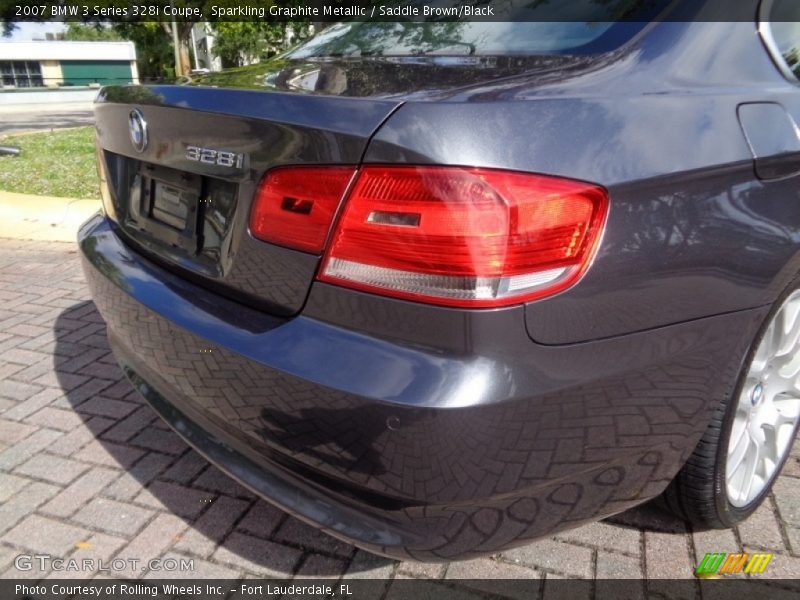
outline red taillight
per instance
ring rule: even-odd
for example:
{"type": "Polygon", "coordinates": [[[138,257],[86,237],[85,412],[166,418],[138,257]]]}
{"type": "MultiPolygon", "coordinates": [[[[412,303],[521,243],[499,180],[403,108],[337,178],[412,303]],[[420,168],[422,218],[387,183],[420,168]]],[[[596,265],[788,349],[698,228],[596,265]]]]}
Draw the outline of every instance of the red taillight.
{"type": "Polygon", "coordinates": [[[260,182],[250,216],[250,230],[254,238],[308,252],[321,253],[335,212],[357,167],[320,167],[282,167],[269,171],[260,182]]]}
{"type": "Polygon", "coordinates": [[[508,305],[556,293],[575,283],[590,263],[607,214],[607,194],[601,187],[571,180],[502,170],[453,167],[401,167],[364,166],[346,202],[327,250],[320,277],[323,281],[386,295],[451,306],[488,307],[508,305]]]}

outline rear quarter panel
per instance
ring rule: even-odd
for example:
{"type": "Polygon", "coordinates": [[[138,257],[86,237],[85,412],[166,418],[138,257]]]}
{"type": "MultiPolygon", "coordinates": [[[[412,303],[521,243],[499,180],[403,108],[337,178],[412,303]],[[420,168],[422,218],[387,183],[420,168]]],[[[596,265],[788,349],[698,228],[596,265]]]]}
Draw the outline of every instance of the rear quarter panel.
{"type": "Polygon", "coordinates": [[[608,337],[771,303],[800,269],[800,187],[796,178],[764,182],[755,177],[753,157],[737,118],[737,106],[746,102],[770,101],[782,104],[797,119],[800,115],[800,92],[780,75],[757,37],[755,23],[660,23],[634,45],[598,63],[597,69],[549,86],[527,86],[524,77],[501,84],[478,86],[436,102],[404,104],[378,132],[367,150],[366,162],[430,163],[485,166],[551,174],[598,183],[608,188],[611,204],[606,231],[593,265],[577,285],[559,295],[526,305],[526,325],[531,338],[544,344],[564,344],[608,337]]]}

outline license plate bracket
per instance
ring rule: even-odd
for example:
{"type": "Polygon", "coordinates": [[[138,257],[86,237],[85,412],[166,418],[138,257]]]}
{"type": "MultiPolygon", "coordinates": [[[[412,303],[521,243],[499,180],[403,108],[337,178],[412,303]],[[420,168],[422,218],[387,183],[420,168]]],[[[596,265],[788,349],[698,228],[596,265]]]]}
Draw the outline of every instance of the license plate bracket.
{"type": "Polygon", "coordinates": [[[199,248],[199,206],[202,184],[202,178],[196,175],[185,173],[168,168],[145,164],[135,176],[131,188],[130,216],[137,228],[146,232],[158,240],[183,249],[191,253],[196,253],[199,248]]]}

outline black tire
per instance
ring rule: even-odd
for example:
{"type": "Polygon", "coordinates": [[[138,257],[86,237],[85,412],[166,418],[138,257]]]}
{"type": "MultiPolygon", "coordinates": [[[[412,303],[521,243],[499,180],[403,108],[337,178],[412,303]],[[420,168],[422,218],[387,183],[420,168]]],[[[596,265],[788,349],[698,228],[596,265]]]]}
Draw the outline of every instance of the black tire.
{"type": "MultiPolygon", "coordinates": [[[[730,528],[750,516],[766,498],[789,455],[788,451],[783,456],[769,481],[760,494],[745,506],[737,507],[729,501],[726,484],[726,466],[728,446],[733,426],[736,403],[742,391],[749,368],[758,347],[775,315],[788,297],[800,287],[800,283],[795,282],[775,303],[761,327],[750,348],[730,394],[725,397],[716,410],[711,421],[694,451],[675,478],[660,497],[660,504],[674,514],[700,528],[712,528],[719,529],[730,528]]],[[[792,440],[797,434],[799,423],[795,425],[792,440]]]]}

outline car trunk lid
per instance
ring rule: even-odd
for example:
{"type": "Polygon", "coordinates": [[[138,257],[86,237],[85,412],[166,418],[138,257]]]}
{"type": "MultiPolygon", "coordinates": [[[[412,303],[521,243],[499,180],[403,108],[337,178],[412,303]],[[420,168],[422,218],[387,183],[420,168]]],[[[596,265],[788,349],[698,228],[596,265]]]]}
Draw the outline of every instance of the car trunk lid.
{"type": "Polygon", "coordinates": [[[319,256],[257,241],[248,233],[248,215],[259,182],[266,171],[276,166],[326,164],[357,165],[373,132],[401,102],[377,99],[362,99],[196,86],[104,87],[95,106],[98,154],[106,212],[117,223],[119,234],[130,244],[161,265],[232,298],[277,314],[292,315],[301,309],[319,262],[319,256]]]}

